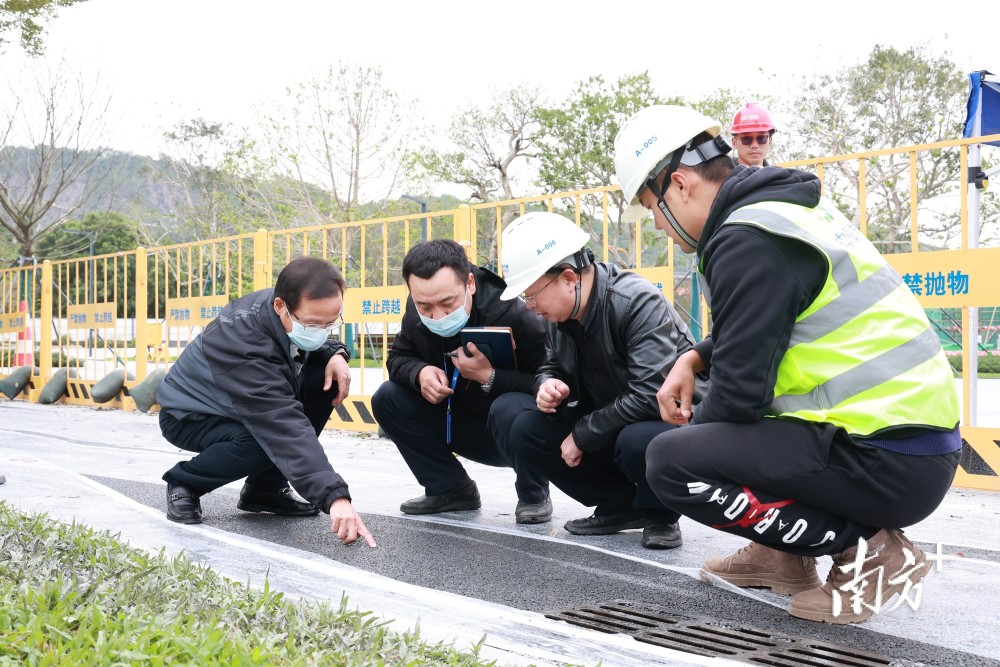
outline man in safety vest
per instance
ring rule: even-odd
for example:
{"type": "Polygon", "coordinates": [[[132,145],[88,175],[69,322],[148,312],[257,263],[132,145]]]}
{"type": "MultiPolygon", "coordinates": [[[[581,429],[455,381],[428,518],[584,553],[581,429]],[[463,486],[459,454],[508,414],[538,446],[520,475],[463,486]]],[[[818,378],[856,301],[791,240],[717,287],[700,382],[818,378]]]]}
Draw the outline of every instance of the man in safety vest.
{"type": "Polygon", "coordinates": [[[677,548],[683,543],[676,512],[665,507],[652,492],[646,480],[646,450],[653,437],[674,427],[659,420],[656,396],[664,371],[678,354],[692,348],[694,342],[685,324],[659,289],[646,278],[595,260],[586,246],[591,236],[566,218],[554,213],[532,212],[515,219],[503,230],[501,261],[507,286],[500,299],[519,299],[547,322],[544,361],[538,369],[532,395],[513,392],[498,398],[490,413],[490,427],[496,440],[527,467],[537,470],[564,492],[585,506],[595,508],[592,516],[568,521],[564,528],[575,535],[603,535],[642,528],[641,546],[652,549],[677,548]]]}
{"type": "Polygon", "coordinates": [[[907,593],[931,568],[926,556],[899,529],[925,519],[938,506],[952,482],[960,454],[959,405],[952,372],[919,303],[897,273],[835,207],[821,199],[818,179],[798,170],[734,168],[719,124],[686,107],[661,105],[641,109],[623,127],[615,141],[616,172],[633,220],[652,211],[656,222],[686,253],[695,252],[713,319],[712,335],[679,357],[657,395],[662,419],[683,426],[654,438],[647,453],[648,481],[664,504],[704,524],[753,540],[734,555],[705,561],[702,578],[718,577],[738,586],[760,586],[793,596],[789,611],[795,617],[833,623],[862,622],[898,592],[907,593]],[[693,412],[691,399],[696,375],[711,375],[711,388],[693,412]],[[825,585],[816,576],[815,557],[830,554],[835,562],[825,585]]]}
{"type": "Polygon", "coordinates": [[[738,110],[733,119],[730,129],[737,156],[737,163],[746,166],[769,166],[767,160],[772,144],[773,135],[777,131],[766,108],[755,102],[748,102],[738,110]]]}

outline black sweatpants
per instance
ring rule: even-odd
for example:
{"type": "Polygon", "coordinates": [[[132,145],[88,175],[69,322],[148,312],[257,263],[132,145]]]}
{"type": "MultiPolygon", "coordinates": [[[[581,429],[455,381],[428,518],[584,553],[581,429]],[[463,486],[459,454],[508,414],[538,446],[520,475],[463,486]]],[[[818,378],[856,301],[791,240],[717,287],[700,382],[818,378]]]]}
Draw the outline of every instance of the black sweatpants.
{"type": "Polygon", "coordinates": [[[381,384],[372,397],[372,409],[377,422],[395,444],[415,477],[429,496],[452,492],[469,483],[470,478],[454,453],[476,462],[496,467],[512,467],[516,474],[515,487],[518,499],[528,503],[541,503],[548,495],[548,481],[535,470],[526,469],[507,448],[498,444],[487,427],[487,417],[453,409],[451,421],[451,445],[446,443],[446,426],[447,418],[446,401],[432,405],[417,391],[389,380],[381,384]]]}
{"type": "Polygon", "coordinates": [[[537,409],[534,396],[512,392],[500,397],[494,402],[489,415],[489,425],[494,438],[502,448],[509,448],[527,467],[539,471],[566,494],[588,507],[596,507],[597,514],[610,514],[635,510],[657,523],[674,523],[679,517],[678,513],[664,506],[652,491],[646,481],[646,449],[653,437],[677,427],[658,421],[645,421],[628,425],[620,433],[614,446],[591,452],[584,452],[579,466],[569,468],[561,457],[561,444],[571,431],[578,416],[563,414],[554,417],[537,409]]]}
{"type": "Polygon", "coordinates": [[[744,537],[775,549],[807,557],[839,553],[857,544],[859,538],[869,539],[881,528],[902,528],[924,519],[937,508],[951,484],[961,452],[932,456],[912,456],[854,442],[845,431],[832,425],[792,420],[765,419],[751,424],[717,423],[684,426],[656,437],[647,450],[647,474],[650,485],[662,503],[703,524],[744,537]]]}
{"type": "MultiPolygon", "coordinates": [[[[178,420],[162,409],[159,416],[161,431],[166,440],[181,449],[199,453],[194,458],[178,463],[161,477],[169,483],[180,484],[204,494],[231,482],[245,477],[247,485],[267,491],[276,491],[284,488],[288,483],[266,452],[242,423],[230,418],[214,415],[204,415],[205,419],[192,419],[178,420]]],[[[326,393],[322,391],[325,367],[318,365],[303,366],[303,386],[301,392],[305,414],[318,435],[328,422],[333,409],[332,402],[338,392],[336,381],[326,393]]]]}

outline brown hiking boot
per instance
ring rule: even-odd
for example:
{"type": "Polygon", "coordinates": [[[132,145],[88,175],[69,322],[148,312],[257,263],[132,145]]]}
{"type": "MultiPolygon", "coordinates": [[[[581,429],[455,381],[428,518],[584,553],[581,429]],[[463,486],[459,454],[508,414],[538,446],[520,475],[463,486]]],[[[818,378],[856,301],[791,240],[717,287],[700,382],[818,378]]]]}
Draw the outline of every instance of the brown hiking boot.
{"type": "MultiPolygon", "coordinates": [[[[918,583],[931,568],[925,554],[904,536],[901,530],[883,529],[869,539],[859,554],[859,546],[866,543],[859,540],[859,545],[833,556],[834,562],[826,583],[822,587],[795,595],[788,611],[793,616],[813,621],[837,624],[859,623],[867,619],[898,593],[907,591],[918,583]]],[[[919,602],[919,588],[913,599],[919,602]]]]}
{"type": "Polygon", "coordinates": [[[725,557],[713,557],[703,563],[700,573],[702,579],[708,581],[711,574],[740,587],[766,587],[779,594],[791,595],[819,587],[823,584],[817,576],[815,558],[799,556],[775,550],[757,543],[752,542],[732,555],[725,557]]]}

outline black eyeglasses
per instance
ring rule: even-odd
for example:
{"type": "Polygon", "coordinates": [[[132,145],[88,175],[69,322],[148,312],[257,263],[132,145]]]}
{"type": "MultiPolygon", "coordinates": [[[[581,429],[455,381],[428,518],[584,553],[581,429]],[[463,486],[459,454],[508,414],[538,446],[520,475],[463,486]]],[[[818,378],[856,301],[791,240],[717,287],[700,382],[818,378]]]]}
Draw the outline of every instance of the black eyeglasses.
{"type": "Polygon", "coordinates": [[[737,137],[743,146],[751,146],[755,140],[757,144],[762,146],[768,144],[771,137],[769,134],[760,134],[758,135],[742,135],[737,137]]]}

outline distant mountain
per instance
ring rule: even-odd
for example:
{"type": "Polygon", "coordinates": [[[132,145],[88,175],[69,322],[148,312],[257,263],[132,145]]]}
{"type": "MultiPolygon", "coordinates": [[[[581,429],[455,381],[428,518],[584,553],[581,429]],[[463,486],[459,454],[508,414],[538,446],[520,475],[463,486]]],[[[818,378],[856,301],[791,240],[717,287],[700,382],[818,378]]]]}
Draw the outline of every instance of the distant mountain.
{"type": "MultiPolygon", "coordinates": [[[[159,177],[170,161],[113,150],[104,153],[69,185],[56,200],[52,216],[59,215],[68,208],[75,206],[88,191],[93,190],[88,200],[73,217],[82,217],[91,212],[110,210],[125,213],[133,213],[137,207],[153,213],[166,213],[173,210],[184,197],[184,188],[159,177]]],[[[8,147],[0,148],[0,181],[10,190],[12,199],[19,202],[34,183],[38,170],[34,165],[37,161],[35,150],[28,147],[8,147]]],[[[82,152],[83,156],[92,156],[95,152],[82,152]]],[[[59,158],[58,152],[51,162],[56,163],[59,158]]]]}
{"type": "MultiPolygon", "coordinates": [[[[203,208],[198,185],[210,181],[216,185],[229,216],[249,228],[271,225],[258,212],[265,207],[254,206],[248,194],[239,192],[240,188],[223,174],[201,172],[165,157],[155,158],[110,149],[98,157],[93,164],[61,193],[46,220],[54,219],[73,207],[89,192],[89,198],[70,217],[74,220],[82,219],[89,213],[114,212],[143,226],[155,243],[172,243],[210,236],[204,225],[187,224],[193,212],[203,208]]],[[[8,189],[15,201],[22,200],[36,179],[38,155],[32,147],[0,147],[0,184],[8,189]]],[[[355,218],[364,219],[415,211],[417,205],[412,202],[400,200],[388,210],[376,203],[361,204],[355,218]]],[[[298,226],[317,224],[316,217],[305,212],[295,213],[293,204],[278,201],[275,207],[289,214],[283,225],[298,226]]],[[[453,209],[464,203],[451,195],[427,197],[429,211],[453,209]]],[[[0,260],[17,256],[17,249],[8,230],[0,229],[0,260]]],[[[262,185],[255,190],[280,198],[289,191],[287,182],[273,181],[262,185]]],[[[316,200],[322,200],[326,194],[317,186],[308,186],[316,200]]],[[[220,228],[217,235],[231,234],[232,228],[220,228]]],[[[58,152],[52,161],[59,161],[58,152]]]]}

